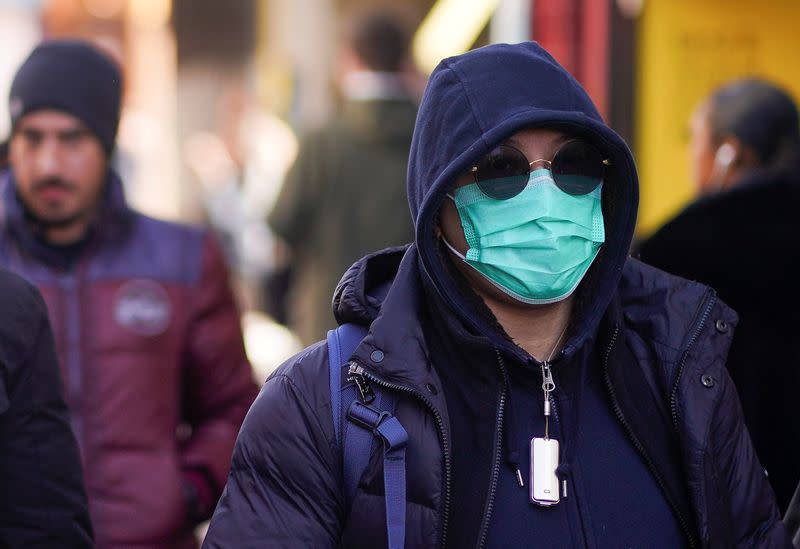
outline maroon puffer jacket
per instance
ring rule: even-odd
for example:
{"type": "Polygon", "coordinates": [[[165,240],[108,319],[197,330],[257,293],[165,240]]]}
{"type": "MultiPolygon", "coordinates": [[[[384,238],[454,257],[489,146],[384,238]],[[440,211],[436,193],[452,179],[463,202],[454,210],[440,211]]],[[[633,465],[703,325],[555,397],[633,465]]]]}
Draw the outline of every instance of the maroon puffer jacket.
{"type": "Polygon", "coordinates": [[[99,548],[157,549],[194,547],[193,525],[210,515],[224,485],[232,448],[239,426],[257,391],[244,351],[238,315],[228,283],[228,273],[219,250],[206,232],[148,218],[127,208],[118,178],[109,178],[103,216],[79,259],[67,265],[63,255],[39,244],[29,229],[14,191],[10,172],[0,174],[3,212],[0,218],[0,264],[22,275],[39,287],[49,308],[74,429],[80,445],[97,544],[99,548]]]}

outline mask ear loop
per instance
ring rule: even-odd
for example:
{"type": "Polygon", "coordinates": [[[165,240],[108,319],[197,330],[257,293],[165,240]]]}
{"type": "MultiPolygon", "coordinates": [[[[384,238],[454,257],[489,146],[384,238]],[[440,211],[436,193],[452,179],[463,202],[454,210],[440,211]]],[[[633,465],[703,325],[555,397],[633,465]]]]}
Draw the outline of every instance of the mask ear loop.
{"type": "Polygon", "coordinates": [[[466,257],[450,244],[443,234],[441,234],[440,237],[442,241],[449,250],[452,253],[466,263],[467,261],[466,257]]]}
{"type": "MultiPolygon", "coordinates": [[[[466,263],[467,261],[466,257],[458,251],[455,247],[451,245],[440,230],[438,235],[449,251],[466,263]]],[[[446,193],[446,197],[450,199],[455,203],[455,198],[451,192],[446,193]]]]}

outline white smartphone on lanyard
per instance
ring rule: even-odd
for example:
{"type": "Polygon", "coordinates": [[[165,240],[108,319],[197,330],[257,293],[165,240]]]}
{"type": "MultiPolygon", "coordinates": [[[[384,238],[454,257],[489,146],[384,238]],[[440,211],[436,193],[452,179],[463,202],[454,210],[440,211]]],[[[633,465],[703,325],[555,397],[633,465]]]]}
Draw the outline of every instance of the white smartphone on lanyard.
{"type": "Polygon", "coordinates": [[[531,441],[530,458],[530,498],[532,503],[543,506],[551,506],[559,503],[560,499],[559,481],[556,472],[559,462],[559,443],[556,439],[534,437],[531,441]]]}

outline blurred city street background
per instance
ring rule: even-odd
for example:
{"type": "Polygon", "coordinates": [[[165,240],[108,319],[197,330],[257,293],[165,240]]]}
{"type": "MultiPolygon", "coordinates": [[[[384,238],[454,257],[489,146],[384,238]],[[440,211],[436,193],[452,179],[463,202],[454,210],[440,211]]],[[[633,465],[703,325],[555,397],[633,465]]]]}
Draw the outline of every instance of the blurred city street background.
{"type": "MultiPolygon", "coordinates": [[[[291,332],[273,320],[263,280],[283,266],[287,259],[264,222],[298,150],[298,136],[322,125],[336,111],[341,99],[335,85],[337,31],[355,11],[387,4],[365,0],[0,0],[0,97],[6,98],[13,73],[38,40],[76,35],[93,41],[120,61],[126,76],[125,105],[115,161],[132,204],[154,217],[211,224],[217,229],[236,275],[247,347],[259,380],[301,345],[291,332]]],[[[420,74],[419,93],[427,75],[441,58],[489,43],[537,40],[583,83],[609,124],[629,142],[640,166],[641,190],[639,236],[646,236],[687,203],[693,193],[689,179],[688,120],[694,106],[716,86],[739,76],[763,76],[783,86],[800,99],[800,66],[793,57],[800,49],[800,35],[794,27],[800,16],[800,4],[794,0],[704,0],[407,0],[390,4],[407,19],[414,32],[413,55],[420,74]]],[[[8,133],[7,100],[0,100],[0,136],[8,133]]],[[[398,205],[399,215],[407,215],[404,204],[398,205]]]]}

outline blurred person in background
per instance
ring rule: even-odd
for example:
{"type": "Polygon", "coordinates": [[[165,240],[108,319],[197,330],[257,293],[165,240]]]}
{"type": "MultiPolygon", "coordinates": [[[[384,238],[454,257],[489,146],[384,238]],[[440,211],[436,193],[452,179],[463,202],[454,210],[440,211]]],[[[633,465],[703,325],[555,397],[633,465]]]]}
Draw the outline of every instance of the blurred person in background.
{"type": "Polygon", "coordinates": [[[223,486],[236,433],[256,391],[244,350],[239,321],[222,255],[207,232],[151,219],[127,207],[119,178],[110,167],[120,112],[122,83],[119,67],[88,43],[66,40],[46,42],[36,47],[16,73],[10,92],[11,135],[8,147],[8,169],[0,174],[0,262],[38,286],[48,304],[75,434],[80,447],[90,508],[98,548],[194,548],[193,526],[209,516],[223,486]]]}
{"type": "Polygon", "coordinates": [[[58,363],[45,303],[36,289],[16,275],[4,270],[0,270],[0,369],[0,548],[63,547],[86,549],[94,547],[78,448],[70,426],[68,410],[64,398],[58,363]]]}
{"type": "Polygon", "coordinates": [[[298,154],[269,217],[269,226],[290,248],[291,275],[287,305],[289,325],[306,345],[319,340],[335,323],[329,299],[344,271],[364,254],[393,245],[405,244],[413,239],[412,225],[406,209],[405,184],[407,159],[417,109],[413,91],[413,71],[409,55],[410,32],[397,16],[387,11],[372,11],[355,17],[345,31],[339,62],[339,87],[344,98],[342,109],[326,126],[302,140],[298,154]]]}
{"type": "MultiPolygon", "coordinates": [[[[226,86],[218,104],[218,127],[216,132],[197,132],[188,137],[184,146],[184,159],[196,180],[202,197],[207,221],[217,235],[228,262],[236,276],[239,301],[246,310],[265,310],[274,314],[267,306],[272,302],[263,294],[267,281],[280,265],[279,259],[272,252],[275,248],[274,238],[265,221],[287,171],[297,152],[297,141],[290,128],[277,117],[258,109],[252,94],[244,83],[235,81],[226,86]]],[[[286,318],[275,318],[285,324],[286,318]]]]}
{"type": "MultiPolygon", "coordinates": [[[[800,478],[800,425],[797,421],[796,401],[800,395],[800,339],[797,335],[797,314],[800,309],[797,272],[800,258],[800,129],[797,106],[787,92],[764,80],[750,79],[731,82],[717,89],[697,108],[691,120],[691,150],[693,174],[700,198],[662,227],[640,247],[640,259],[669,272],[710,285],[740,316],[727,366],[736,385],[758,456],[766,469],[780,508],[784,511],[800,478]]],[[[728,326],[718,325],[720,331],[730,330],[728,326]]]]}
{"type": "Polygon", "coordinates": [[[333,298],[339,323],[362,326],[363,340],[333,365],[343,364],[355,401],[336,412],[337,386],[329,375],[329,346],[317,344],[287,361],[266,383],[244,423],[234,451],[232,471],[204,542],[207,549],[274,547],[345,547],[352,549],[398,548],[617,547],[677,548],[688,547],[789,548],[786,531],[744,425],[736,393],[724,366],[736,315],[706,287],[665,273],[628,257],[638,206],[638,179],[632,155],[623,140],[604,123],[584,89],[540,46],[531,43],[490,45],[441,62],[431,76],[421,105],[409,159],[408,197],[417,232],[414,244],[366,256],[345,275],[333,298]],[[386,441],[361,448],[333,444],[340,434],[360,427],[386,441]],[[350,476],[350,466],[361,458],[363,467],[350,476]],[[398,469],[406,474],[398,490],[398,469]]]}

